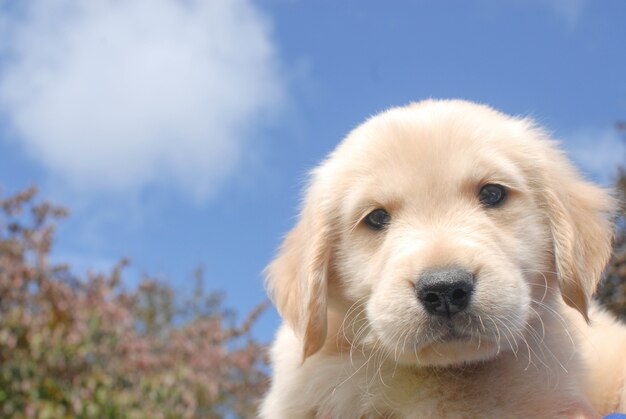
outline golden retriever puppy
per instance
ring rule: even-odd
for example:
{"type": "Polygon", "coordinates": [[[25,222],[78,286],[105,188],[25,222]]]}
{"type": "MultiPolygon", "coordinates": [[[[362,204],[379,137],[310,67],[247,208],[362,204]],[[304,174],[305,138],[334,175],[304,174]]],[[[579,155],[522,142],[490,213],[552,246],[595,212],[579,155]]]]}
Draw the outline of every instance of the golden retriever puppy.
{"type": "Polygon", "coordinates": [[[273,380],[260,412],[263,418],[589,418],[626,408],[626,395],[623,384],[626,373],[626,331],[589,302],[611,252],[613,199],[605,190],[584,181],[544,132],[527,119],[512,118],[481,105],[466,102],[430,100],[384,112],[355,129],[319,167],[314,170],[298,222],[267,269],[267,287],[284,321],[272,349],[273,380]]]}

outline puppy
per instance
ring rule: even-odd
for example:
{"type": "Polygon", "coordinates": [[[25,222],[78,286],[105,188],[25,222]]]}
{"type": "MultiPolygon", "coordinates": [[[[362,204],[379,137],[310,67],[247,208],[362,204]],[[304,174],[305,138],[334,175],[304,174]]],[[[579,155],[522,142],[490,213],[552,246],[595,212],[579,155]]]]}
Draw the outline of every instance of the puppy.
{"type": "Polygon", "coordinates": [[[485,106],[462,101],[428,101],[386,111],[355,129],[312,174],[299,220],[286,238],[276,258],[267,269],[267,288],[284,320],[272,348],[273,380],[259,414],[265,418],[590,418],[625,408],[626,330],[589,302],[611,252],[611,216],[616,204],[608,192],[584,181],[546,134],[529,120],[509,117],[485,106]]]}

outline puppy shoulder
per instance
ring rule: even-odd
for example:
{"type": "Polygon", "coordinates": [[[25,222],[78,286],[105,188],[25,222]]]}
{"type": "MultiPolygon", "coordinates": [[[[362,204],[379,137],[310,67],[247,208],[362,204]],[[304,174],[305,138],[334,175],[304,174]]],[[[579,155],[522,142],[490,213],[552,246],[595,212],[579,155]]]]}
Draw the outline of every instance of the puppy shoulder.
{"type": "Polygon", "coordinates": [[[578,325],[582,333],[580,348],[582,357],[587,370],[585,381],[587,392],[594,405],[603,412],[622,411],[626,410],[626,359],[624,353],[626,346],[626,325],[595,302],[591,305],[589,325],[579,321],[578,325]]]}

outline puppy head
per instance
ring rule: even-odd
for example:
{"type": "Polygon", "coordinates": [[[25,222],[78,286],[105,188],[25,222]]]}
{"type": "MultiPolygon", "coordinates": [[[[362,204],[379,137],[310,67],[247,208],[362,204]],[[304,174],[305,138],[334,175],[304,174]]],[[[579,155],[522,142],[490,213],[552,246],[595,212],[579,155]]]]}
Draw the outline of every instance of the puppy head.
{"type": "Polygon", "coordinates": [[[276,259],[267,267],[268,288],[282,316],[301,337],[305,359],[324,346],[329,323],[327,315],[329,307],[338,312],[343,325],[359,322],[359,331],[351,344],[382,348],[399,361],[424,365],[443,365],[488,359],[502,350],[514,349],[515,340],[523,334],[531,315],[560,298],[586,316],[587,302],[594,290],[610,253],[611,235],[610,214],[614,203],[606,192],[584,181],[543,132],[527,121],[508,117],[484,106],[460,101],[427,101],[382,113],[355,129],[313,173],[298,223],[286,238],[276,259]]]}

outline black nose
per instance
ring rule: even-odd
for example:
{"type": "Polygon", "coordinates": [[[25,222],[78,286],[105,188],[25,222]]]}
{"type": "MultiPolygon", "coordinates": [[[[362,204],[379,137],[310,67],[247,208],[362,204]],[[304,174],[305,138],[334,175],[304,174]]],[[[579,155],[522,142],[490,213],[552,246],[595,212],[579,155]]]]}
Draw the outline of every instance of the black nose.
{"type": "Polygon", "coordinates": [[[427,311],[431,314],[450,317],[466,309],[469,303],[474,287],[474,275],[466,269],[457,267],[448,267],[424,272],[418,279],[416,286],[417,297],[427,311]]]}

